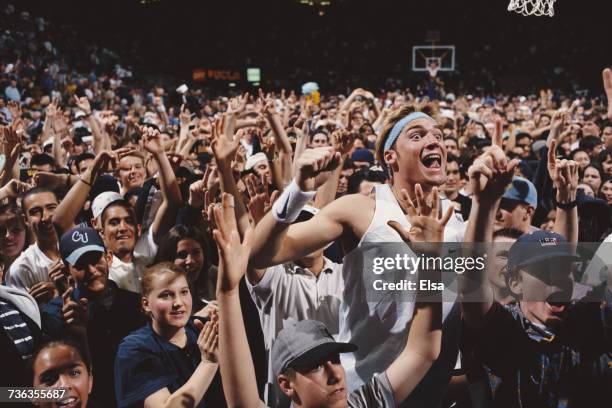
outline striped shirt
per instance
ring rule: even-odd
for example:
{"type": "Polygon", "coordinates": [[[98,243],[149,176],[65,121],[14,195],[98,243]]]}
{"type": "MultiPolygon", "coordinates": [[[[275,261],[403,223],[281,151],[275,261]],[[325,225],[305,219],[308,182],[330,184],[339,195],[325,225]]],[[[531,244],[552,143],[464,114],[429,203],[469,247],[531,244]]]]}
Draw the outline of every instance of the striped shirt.
{"type": "Polygon", "coordinates": [[[29,359],[32,355],[34,345],[34,341],[31,332],[19,311],[12,303],[0,299],[0,324],[3,330],[15,345],[23,360],[29,359]]]}

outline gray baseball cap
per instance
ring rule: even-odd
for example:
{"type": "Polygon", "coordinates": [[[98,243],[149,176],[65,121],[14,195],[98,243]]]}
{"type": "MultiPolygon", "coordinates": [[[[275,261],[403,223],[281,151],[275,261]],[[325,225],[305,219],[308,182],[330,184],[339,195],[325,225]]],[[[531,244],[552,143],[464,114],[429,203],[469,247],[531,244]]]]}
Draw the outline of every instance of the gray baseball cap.
{"type": "Polygon", "coordinates": [[[285,372],[289,368],[309,366],[318,363],[324,358],[333,353],[355,352],[358,348],[355,344],[336,342],[324,324],[315,320],[302,320],[286,327],[280,331],[273,345],[271,354],[272,368],[275,376],[285,372]]]}

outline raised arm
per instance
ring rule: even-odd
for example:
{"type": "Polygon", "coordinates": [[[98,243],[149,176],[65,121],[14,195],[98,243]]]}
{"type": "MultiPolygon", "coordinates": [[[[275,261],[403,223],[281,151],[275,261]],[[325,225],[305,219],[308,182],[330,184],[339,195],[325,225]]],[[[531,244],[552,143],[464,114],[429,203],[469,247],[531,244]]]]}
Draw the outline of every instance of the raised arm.
{"type": "Polygon", "coordinates": [[[121,155],[130,149],[121,149],[116,152],[111,152],[103,151],[98,154],[91,165],[80,177],[68,192],[63,200],[61,200],[53,215],[52,221],[59,235],[60,236],[74,226],[74,222],[80,211],[83,207],[87,199],[92,186],[96,181],[99,175],[115,167],[121,155]]]}
{"type": "MultiPolygon", "coordinates": [[[[417,301],[405,348],[391,365],[386,370],[387,377],[393,390],[395,401],[400,402],[406,399],[423,378],[439,355],[441,347],[442,303],[442,292],[437,290],[427,292],[418,290],[417,301]]],[[[433,197],[431,209],[426,205],[422,188],[417,184],[415,188],[415,195],[417,199],[418,210],[414,205],[405,189],[401,191],[402,204],[406,211],[411,226],[411,230],[406,230],[398,223],[394,221],[389,224],[396,230],[405,242],[418,252],[435,256],[440,256],[440,244],[444,239],[444,229],[453,213],[453,208],[449,207],[443,216],[439,217],[439,200],[437,188],[434,186],[432,193],[433,197]]],[[[442,281],[440,271],[421,271],[419,273],[419,280],[426,279],[436,282],[442,281]]]]}
{"type": "Polygon", "coordinates": [[[222,208],[214,208],[214,216],[217,227],[214,231],[213,235],[219,250],[219,271],[217,281],[217,300],[221,317],[219,327],[219,358],[224,394],[229,407],[265,407],[264,403],[259,399],[254,367],[249,347],[240,304],[239,291],[239,284],[245,273],[253,240],[253,229],[248,229],[241,244],[234,212],[234,198],[226,193],[222,194],[222,208]]]}
{"type": "Polygon", "coordinates": [[[321,209],[330,203],[335,200],[336,196],[342,168],[345,159],[352,146],[354,139],[354,134],[347,130],[341,129],[333,132],[331,137],[334,148],[341,153],[341,161],[337,168],[334,169],[329,179],[317,190],[317,194],[315,198],[315,207],[321,209]]]}
{"type": "Polygon", "coordinates": [[[157,213],[151,226],[154,240],[156,243],[174,226],[178,210],[182,204],[182,198],[175,175],[162,143],[159,131],[150,128],[144,127],[141,129],[143,136],[144,148],[153,155],[154,160],[157,162],[160,188],[162,193],[163,201],[157,213]]]}
{"type": "Polygon", "coordinates": [[[305,204],[314,197],[317,187],[324,183],[331,173],[340,163],[340,153],[329,147],[306,150],[299,160],[298,170],[295,179],[285,190],[275,203],[272,209],[261,221],[256,228],[256,238],[254,244],[250,267],[260,268],[278,264],[299,258],[323,247],[340,236],[344,229],[346,214],[346,205],[356,205],[351,201],[360,199],[354,197],[338,200],[329,205],[310,220],[294,225],[290,225],[297,217],[305,204]]]}
{"type": "Polygon", "coordinates": [[[12,179],[19,180],[19,173],[18,160],[21,152],[22,144],[20,137],[21,131],[21,120],[17,119],[9,126],[0,126],[0,138],[2,142],[2,147],[5,155],[6,161],[3,168],[0,168],[0,186],[4,186],[12,179]]]}
{"type": "Polygon", "coordinates": [[[578,214],[576,201],[578,181],[579,181],[578,166],[576,162],[572,160],[560,160],[556,158],[557,141],[553,139],[548,150],[548,171],[551,179],[556,189],[556,215],[554,231],[565,237],[569,243],[574,243],[578,242],[578,214]]]}
{"type": "Polygon", "coordinates": [[[89,123],[92,132],[93,138],[93,151],[95,155],[99,154],[102,150],[111,150],[111,144],[105,132],[103,132],[97,120],[94,116],[92,111],[91,106],[87,97],[82,97],[77,99],[76,103],[78,108],[82,110],[85,113],[87,122],[89,123]]]}
{"type": "Polygon", "coordinates": [[[282,185],[280,187],[284,188],[291,179],[292,174],[292,156],[293,152],[288,138],[284,128],[279,114],[276,112],[274,100],[271,98],[264,98],[262,89],[259,89],[260,97],[265,105],[264,106],[265,115],[269,122],[274,136],[274,140],[279,157],[280,163],[282,185]]]}
{"type": "Polygon", "coordinates": [[[247,92],[241,96],[230,99],[226,113],[226,121],[224,131],[229,140],[233,141],[237,127],[237,120],[239,116],[243,113],[245,109],[249,99],[249,93],[247,92]]]}
{"type": "Polygon", "coordinates": [[[605,68],[602,73],[604,89],[606,94],[608,107],[607,108],[607,118],[612,121],[612,70],[609,68],[605,68]]]}
{"type": "MultiPolygon", "coordinates": [[[[178,142],[175,147],[175,153],[182,154],[182,149],[187,141],[189,132],[189,127],[192,122],[191,119],[191,114],[189,110],[183,104],[180,110],[179,119],[180,123],[179,134],[178,142]]],[[[183,157],[187,157],[184,154],[183,157]]]]}
{"type": "MultiPolygon", "coordinates": [[[[492,144],[481,156],[477,158],[469,169],[468,174],[473,194],[472,206],[464,240],[468,243],[492,243],[494,221],[496,212],[506,187],[511,183],[515,168],[518,164],[518,159],[508,161],[501,148],[501,136],[497,131],[492,144]]],[[[474,269],[466,272],[458,277],[460,299],[464,319],[468,324],[479,327],[484,323],[488,312],[493,304],[493,293],[483,270],[474,269]]],[[[478,246],[474,246],[475,252],[466,254],[470,256],[481,256],[478,246]]]]}
{"type": "Polygon", "coordinates": [[[238,230],[242,238],[250,225],[247,212],[241,195],[238,190],[234,177],[232,168],[232,164],[239,146],[240,139],[235,136],[231,138],[226,134],[227,128],[225,125],[226,116],[224,116],[212,125],[212,136],[213,140],[211,145],[217,166],[221,191],[228,193],[234,197],[236,197],[235,204],[236,219],[238,220],[238,230]]]}
{"type": "Polygon", "coordinates": [[[59,114],[58,109],[57,101],[53,100],[48,106],[45,111],[45,119],[43,127],[43,139],[48,139],[50,135],[53,139],[52,150],[52,155],[58,167],[64,167],[66,164],[66,153],[63,151],[61,143],[60,133],[54,130],[53,124],[57,115],[59,114]]]}
{"type": "Polygon", "coordinates": [[[345,100],[340,107],[340,110],[343,111],[347,112],[349,109],[351,105],[355,100],[357,96],[362,96],[365,94],[365,90],[361,88],[356,88],[358,89],[353,90],[351,94],[345,100]]]}
{"type": "Polygon", "coordinates": [[[309,144],[309,139],[310,137],[307,124],[305,121],[302,125],[301,130],[296,126],[294,128],[297,138],[293,159],[292,171],[292,175],[295,176],[297,169],[297,164],[299,159],[302,154],[307,148],[309,144]]]}

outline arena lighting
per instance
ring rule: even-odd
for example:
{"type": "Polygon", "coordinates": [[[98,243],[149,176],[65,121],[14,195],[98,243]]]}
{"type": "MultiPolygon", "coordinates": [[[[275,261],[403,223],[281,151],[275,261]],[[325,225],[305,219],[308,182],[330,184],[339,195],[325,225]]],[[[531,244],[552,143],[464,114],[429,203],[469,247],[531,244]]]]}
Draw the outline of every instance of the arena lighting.
{"type": "Polygon", "coordinates": [[[300,4],[318,8],[319,9],[318,13],[320,17],[321,16],[325,15],[324,7],[326,7],[330,5],[331,4],[331,0],[299,0],[300,4]]]}
{"type": "Polygon", "coordinates": [[[331,0],[299,0],[300,3],[305,5],[312,6],[329,6],[331,2],[331,0]]]}

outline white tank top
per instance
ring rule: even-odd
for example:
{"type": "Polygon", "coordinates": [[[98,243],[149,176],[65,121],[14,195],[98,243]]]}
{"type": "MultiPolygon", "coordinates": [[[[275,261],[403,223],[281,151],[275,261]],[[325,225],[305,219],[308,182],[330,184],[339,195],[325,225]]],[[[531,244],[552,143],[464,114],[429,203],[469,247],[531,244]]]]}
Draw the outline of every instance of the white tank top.
{"type": "MultiPolygon", "coordinates": [[[[345,286],[340,312],[339,341],[356,343],[360,348],[356,352],[342,354],[342,363],[346,371],[347,383],[351,391],[370,380],[373,374],[383,372],[395,359],[404,348],[414,309],[414,301],[407,301],[404,292],[404,302],[396,302],[397,296],[388,292],[382,301],[368,302],[365,295],[366,291],[364,276],[373,272],[364,267],[364,247],[371,243],[402,242],[401,237],[386,223],[392,220],[398,222],[406,228],[410,226],[389,185],[375,185],[376,193],[375,212],[371,223],[356,248],[343,258],[343,274],[345,286]]],[[[460,320],[459,307],[452,301],[443,303],[443,345],[440,357],[432,367],[422,382],[409,397],[410,407],[419,406],[428,407],[437,406],[443,395],[457,360],[460,320]]],[[[445,230],[445,242],[453,242],[462,241],[465,228],[460,216],[452,216],[445,230]]],[[[443,212],[451,204],[449,200],[442,200],[443,212]]]]}

